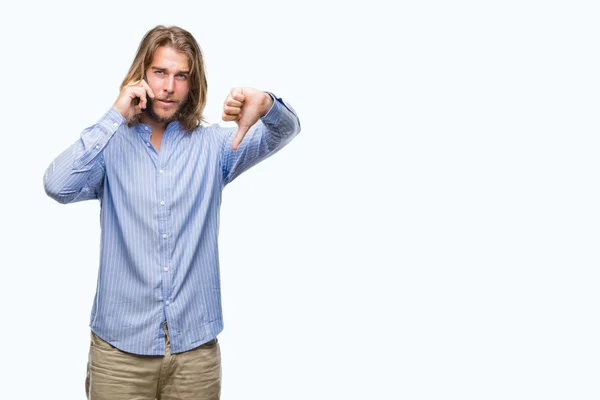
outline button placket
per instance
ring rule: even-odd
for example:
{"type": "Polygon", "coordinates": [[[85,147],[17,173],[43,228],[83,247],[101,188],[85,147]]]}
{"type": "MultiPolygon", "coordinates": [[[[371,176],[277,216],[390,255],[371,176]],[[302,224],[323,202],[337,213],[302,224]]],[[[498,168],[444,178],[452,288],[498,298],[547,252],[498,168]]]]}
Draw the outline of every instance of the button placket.
{"type": "Polygon", "coordinates": [[[166,199],[170,190],[170,177],[167,173],[167,168],[162,163],[165,156],[166,158],[166,150],[163,149],[158,155],[156,167],[158,167],[158,174],[156,174],[157,187],[157,216],[161,238],[159,248],[159,253],[160,267],[163,272],[161,275],[161,286],[162,298],[165,299],[164,304],[167,321],[169,321],[170,313],[167,309],[172,302],[171,295],[171,291],[172,283],[168,265],[170,265],[169,253],[171,255],[172,240],[168,239],[173,236],[171,222],[169,219],[169,211],[166,205],[166,199]]]}

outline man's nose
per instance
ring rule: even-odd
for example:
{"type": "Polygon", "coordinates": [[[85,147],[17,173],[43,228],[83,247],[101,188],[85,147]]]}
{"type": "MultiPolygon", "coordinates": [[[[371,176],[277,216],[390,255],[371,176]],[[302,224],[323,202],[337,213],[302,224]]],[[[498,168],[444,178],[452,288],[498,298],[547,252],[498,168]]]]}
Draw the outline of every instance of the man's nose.
{"type": "Polygon", "coordinates": [[[174,91],[174,89],[175,81],[173,76],[169,76],[171,77],[168,77],[164,80],[163,89],[169,93],[173,93],[174,91]]]}

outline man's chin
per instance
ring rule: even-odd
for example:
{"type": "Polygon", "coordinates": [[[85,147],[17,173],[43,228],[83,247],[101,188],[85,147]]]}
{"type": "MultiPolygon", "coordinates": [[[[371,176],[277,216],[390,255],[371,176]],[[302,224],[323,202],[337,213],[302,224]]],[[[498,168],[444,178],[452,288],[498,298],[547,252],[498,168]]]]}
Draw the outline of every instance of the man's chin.
{"type": "Polygon", "coordinates": [[[144,112],[146,116],[153,120],[157,122],[164,123],[166,123],[174,121],[177,114],[175,111],[170,113],[156,112],[156,110],[145,110],[144,112]]]}
{"type": "Polygon", "coordinates": [[[176,119],[175,118],[176,113],[164,114],[162,114],[156,113],[156,119],[160,122],[170,122],[176,119]]]}

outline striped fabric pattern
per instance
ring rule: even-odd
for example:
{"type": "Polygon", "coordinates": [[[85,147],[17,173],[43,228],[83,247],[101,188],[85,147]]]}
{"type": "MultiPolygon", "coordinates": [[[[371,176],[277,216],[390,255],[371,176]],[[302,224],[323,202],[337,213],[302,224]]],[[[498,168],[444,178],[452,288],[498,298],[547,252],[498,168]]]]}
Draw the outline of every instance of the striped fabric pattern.
{"type": "Polygon", "coordinates": [[[300,132],[300,122],[294,109],[286,102],[267,91],[274,99],[273,107],[249,130],[236,152],[230,147],[238,127],[198,126],[191,134],[182,131],[178,122],[170,122],[163,135],[159,153],[150,142],[151,127],[140,123],[128,128],[124,117],[111,107],[96,124],[83,130],[78,140],[64,151],[49,165],[44,175],[45,192],[53,199],[64,204],[95,199],[100,201],[101,242],[97,287],[90,318],[90,328],[101,338],[123,351],[143,355],[164,355],[164,331],[161,324],[167,320],[170,334],[172,354],[187,351],[215,338],[223,330],[218,249],[219,213],[223,188],[246,170],[280,150],[300,132]]]}

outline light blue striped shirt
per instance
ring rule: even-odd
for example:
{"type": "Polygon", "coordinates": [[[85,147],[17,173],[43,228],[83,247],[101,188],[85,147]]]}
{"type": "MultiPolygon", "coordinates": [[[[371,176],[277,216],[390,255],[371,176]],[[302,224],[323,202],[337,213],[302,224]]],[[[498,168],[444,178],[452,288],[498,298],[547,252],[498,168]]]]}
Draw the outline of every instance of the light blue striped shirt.
{"type": "Polygon", "coordinates": [[[248,132],[235,152],[231,146],[238,127],[200,126],[190,133],[182,131],[178,122],[169,123],[163,135],[159,153],[150,142],[151,127],[140,123],[128,128],[123,116],[111,107],[98,123],[84,130],[77,141],[60,154],[48,167],[44,175],[44,187],[49,196],[63,204],[94,199],[100,199],[101,242],[97,287],[90,318],[90,328],[101,338],[123,351],[144,355],[165,355],[163,322],[167,321],[173,354],[187,351],[215,338],[223,329],[218,248],[219,213],[223,188],[243,172],[281,149],[300,132],[300,122],[294,109],[286,102],[269,92],[275,100],[270,110],[248,132]]]}

